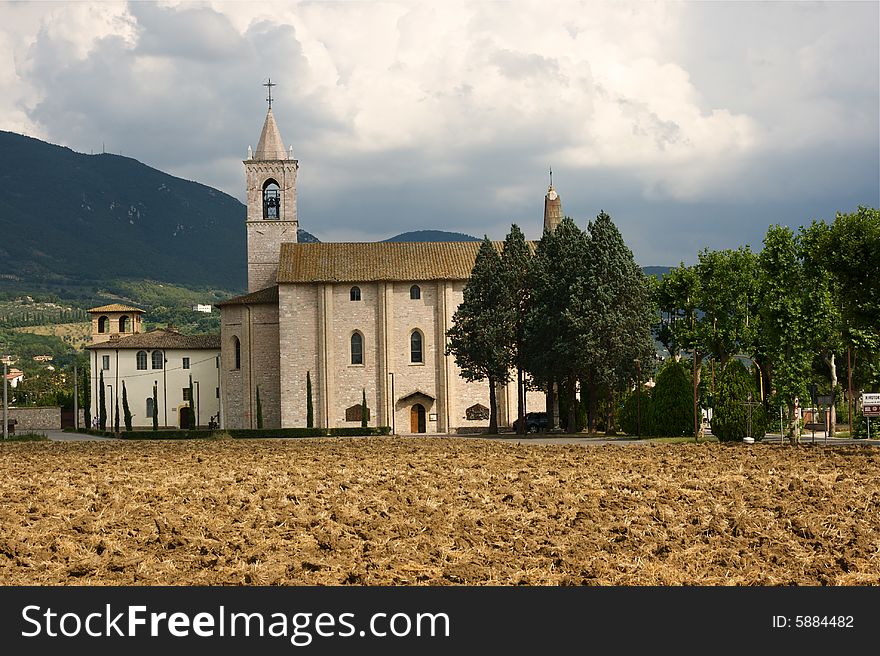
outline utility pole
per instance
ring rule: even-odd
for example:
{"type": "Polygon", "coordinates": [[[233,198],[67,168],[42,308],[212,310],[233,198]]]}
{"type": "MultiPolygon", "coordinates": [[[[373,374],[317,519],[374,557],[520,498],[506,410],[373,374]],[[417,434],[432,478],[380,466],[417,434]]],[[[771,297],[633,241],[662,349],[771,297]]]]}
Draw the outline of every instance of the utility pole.
{"type": "Polygon", "coordinates": [[[699,436],[698,413],[697,386],[697,364],[696,355],[697,353],[696,348],[693,348],[693,399],[694,421],[694,429],[695,441],[698,441],[699,436]]]}

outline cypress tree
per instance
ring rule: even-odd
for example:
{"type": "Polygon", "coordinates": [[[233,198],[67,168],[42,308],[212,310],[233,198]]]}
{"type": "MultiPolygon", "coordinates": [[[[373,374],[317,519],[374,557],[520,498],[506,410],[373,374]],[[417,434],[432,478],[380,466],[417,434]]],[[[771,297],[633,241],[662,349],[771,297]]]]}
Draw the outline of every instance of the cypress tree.
{"type": "Polygon", "coordinates": [[[193,385],[192,376],[190,373],[189,378],[189,398],[190,396],[189,407],[190,429],[194,429],[197,428],[196,424],[195,403],[195,399],[193,385]]]}
{"type": "Polygon", "coordinates": [[[156,431],[158,430],[158,413],[157,390],[157,386],[154,382],[153,391],[153,399],[152,420],[153,430],[156,431]]]}
{"type": "Polygon", "coordinates": [[[82,405],[84,409],[84,422],[86,429],[90,429],[92,418],[90,412],[90,400],[89,377],[88,366],[84,366],[82,372],[82,380],[81,384],[82,394],[82,405]]]}
{"type": "MultiPolygon", "coordinates": [[[[743,402],[760,400],[753,378],[747,369],[739,360],[729,359],[716,380],[713,414],[711,423],[712,434],[722,441],[739,441],[748,434],[748,408],[743,402]]],[[[759,440],[765,435],[767,419],[763,406],[752,407],[751,424],[751,435],[755,440],[759,440]]]]}
{"type": "Polygon", "coordinates": [[[314,428],[314,415],[313,410],[312,387],[309,370],[307,372],[306,386],[307,390],[307,428],[314,428]]]}
{"type": "Polygon", "coordinates": [[[361,421],[361,427],[365,429],[368,425],[368,413],[369,411],[367,405],[365,393],[365,388],[362,388],[361,421]]]}
{"type": "Polygon", "coordinates": [[[256,388],[256,413],[257,429],[263,429],[263,420],[262,407],[260,395],[260,390],[258,385],[256,388]]]}
{"type": "MultiPolygon", "coordinates": [[[[658,374],[653,392],[648,416],[647,429],[648,434],[656,436],[692,436],[694,431],[693,410],[693,390],[691,377],[682,363],[669,358],[658,374]]],[[[643,421],[645,416],[643,407],[643,421]]]]}
{"type": "Polygon", "coordinates": [[[128,402],[125,382],[123,379],[122,386],[122,392],[123,406],[124,420],[126,431],[132,431],[132,416],[128,402]]]}
{"type": "Polygon", "coordinates": [[[102,431],[106,430],[107,415],[106,404],[106,396],[103,375],[103,370],[101,370],[99,376],[99,429],[102,431]]]}
{"type": "Polygon", "coordinates": [[[472,271],[463,291],[463,300],[453,315],[452,326],[447,333],[448,340],[447,353],[453,355],[464,379],[470,382],[488,380],[490,412],[488,434],[498,433],[498,420],[496,386],[508,381],[512,355],[511,339],[513,313],[498,251],[488,237],[483,238],[472,271]]]}
{"type": "Polygon", "coordinates": [[[512,224],[510,231],[505,239],[501,256],[501,266],[509,298],[508,302],[513,311],[508,339],[510,343],[512,360],[510,364],[517,372],[517,421],[518,433],[525,434],[528,429],[524,420],[525,408],[525,385],[524,381],[525,347],[525,322],[531,295],[529,277],[532,261],[532,256],[524,235],[516,224],[512,224]]]}
{"type": "Polygon", "coordinates": [[[115,410],[114,419],[114,433],[118,434],[120,431],[119,401],[118,390],[116,390],[116,394],[114,394],[114,412],[115,410]]]}

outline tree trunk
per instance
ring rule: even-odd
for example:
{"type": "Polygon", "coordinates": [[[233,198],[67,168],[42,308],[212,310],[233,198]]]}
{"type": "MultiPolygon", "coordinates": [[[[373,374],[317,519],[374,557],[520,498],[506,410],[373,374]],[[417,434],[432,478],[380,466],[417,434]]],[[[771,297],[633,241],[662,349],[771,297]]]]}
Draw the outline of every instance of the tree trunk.
{"type": "Polygon", "coordinates": [[[558,432],[560,429],[559,406],[559,391],[558,384],[554,381],[550,383],[550,417],[549,415],[550,430],[558,432]]]}
{"type": "Polygon", "coordinates": [[[616,435],[616,428],[614,424],[614,411],[615,391],[613,387],[609,385],[607,395],[607,401],[608,399],[606,414],[606,435],[616,435]]]}
{"type": "Polygon", "coordinates": [[[488,434],[498,434],[498,424],[497,417],[498,413],[495,380],[493,376],[488,376],[489,392],[490,414],[490,421],[488,429],[488,434]]]}
{"type": "Polygon", "coordinates": [[[838,384],[838,378],[836,364],[836,357],[834,353],[831,353],[829,358],[826,361],[829,367],[830,373],[832,401],[829,413],[829,419],[827,428],[829,436],[834,436],[836,432],[836,407],[834,395],[838,384]]]}
{"type": "Polygon", "coordinates": [[[524,421],[525,414],[525,393],[522,367],[518,365],[517,372],[517,428],[517,434],[524,434],[528,431],[524,421]]]}

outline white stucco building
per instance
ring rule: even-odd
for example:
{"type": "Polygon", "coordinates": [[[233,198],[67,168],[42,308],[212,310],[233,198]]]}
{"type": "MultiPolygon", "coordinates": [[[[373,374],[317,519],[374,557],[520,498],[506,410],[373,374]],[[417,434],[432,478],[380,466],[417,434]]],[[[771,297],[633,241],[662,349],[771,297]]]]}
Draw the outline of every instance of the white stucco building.
{"type": "Polygon", "coordinates": [[[92,344],[86,347],[90,352],[90,413],[93,418],[99,417],[100,381],[104,383],[108,428],[114,426],[114,411],[118,400],[120,428],[124,428],[123,383],[132,417],[132,428],[153,428],[154,387],[159,428],[187,428],[190,378],[193,382],[194,410],[198,426],[207,426],[211,417],[220,415],[220,360],[219,335],[184,335],[172,329],[159,329],[141,332],[143,310],[117,303],[89,309],[92,316],[92,344]]]}

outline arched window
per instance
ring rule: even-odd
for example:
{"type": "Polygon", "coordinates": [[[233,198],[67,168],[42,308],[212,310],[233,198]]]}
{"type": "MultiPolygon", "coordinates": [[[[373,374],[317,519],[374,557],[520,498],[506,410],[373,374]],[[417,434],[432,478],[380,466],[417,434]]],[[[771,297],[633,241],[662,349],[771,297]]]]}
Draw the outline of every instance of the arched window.
{"type": "Polygon", "coordinates": [[[263,218],[269,220],[276,220],[280,219],[281,213],[281,198],[279,186],[275,180],[269,179],[263,184],[263,218]]]}
{"type": "Polygon", "coordinates": [[[421,298],[421,293],[419,285],[413,285],[410,289],[410,298],[413,300],[417,300],[421,298]]]}
{"type": "Polygon", "coordinates": [[[107,333],[108,331],[109,320],[107,316],[101,316],[98,320],[98,333],[107,333]]]}
{"type": "Polygon", "coordinates": [[[410,344],[411,352],[411,363],[423,363],[423,339],[422,335],[418,330],[414,330],[411,334],[410,344]]]}
{"type": "Polygon", "coordinates": [[[363,365],[363,338],[362,334],[358,332],[354,332],[351,337],[351,365],[363,365]]]}
{"type": "Polygon", "coordinates": [[[241,367],[241,346],[240,341],[237,337],[233,337],[234,361],[234,369],[239,370],[241,367]]]}
{"type": "Polygon", "coordinates": [[[154,350],[152,353],[152,369],[163,369],[164,363],[164,355],[162,351],[158,350],[154,350]]]}
{"type": "Polygon", "coordinates": [[[119,332],[122,333],[129,332],[130,320],[127,315],[124,315],[119,318],[119,332]]]}
{"type": "Polygon", "coordinates": [[[146,399],[146,417],[152,418],[154,413],[153,400],[152,396],[146,399]]]}
{"type": "Polygon", "coordinates": [[[138,370],[147,370],[147,355],[146,351],[138,351],[136,355],[137,367],[138,370]]]}
{"type": "Polygon", "coordinates": [[[361,301],[361,291],[359,287],[353,286],[350,290],[350,301],[361,301]]]}

